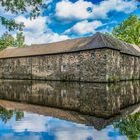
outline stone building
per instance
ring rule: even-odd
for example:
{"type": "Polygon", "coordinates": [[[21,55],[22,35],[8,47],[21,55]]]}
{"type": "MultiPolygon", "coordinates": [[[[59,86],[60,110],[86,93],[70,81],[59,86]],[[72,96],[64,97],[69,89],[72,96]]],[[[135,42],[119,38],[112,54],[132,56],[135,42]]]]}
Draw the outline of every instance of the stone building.
{"type": "Polygon", "coordinates": [[[54,80],[78,81],[95,82],[110,82],[124,80],[140,79],[140,49],[138,46],[125,43],[112,37],[100,33],[96,33],[95,35],[89,37],[67,40],[59,42],[39,45],[33,45],[29,47],[25,48],[8,48],[0,52],[0,79],[31,79],[54,80]]]}

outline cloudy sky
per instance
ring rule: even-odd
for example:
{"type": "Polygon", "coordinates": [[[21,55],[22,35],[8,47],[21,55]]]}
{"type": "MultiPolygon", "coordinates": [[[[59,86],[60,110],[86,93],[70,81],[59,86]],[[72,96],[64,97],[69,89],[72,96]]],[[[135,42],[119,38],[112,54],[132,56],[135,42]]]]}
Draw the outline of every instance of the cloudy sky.
{"type": "MultiPolygon", "coordinates": [[[[75,38],[79,37],[92,35],[98,31],[102,32],[106,32],[106,31],[110,32],[114,26],[115,26],[121,22],[125,19],[131,14],[134,14],[140,17],[140,8],[137,7],[138,3],[134,0],[44,0],[44,1],[47,5],[47,9],[42,9],[41,14],[39,17],[34,20],[30,20],[28,15],[18,15],[14,16],[9,13],[4,13],[8,17],[13,18],[15,19],[17,23],[22,22],[24,22],[25,26],[24,32],[26,44],[36,44],[54,42],[67,39],[70,38],[75,38]]],[[[0,33],[1,35],[5,31],[4,27],[0,27],[0,33]]],[[[14,32],[13,35],[15,34],[14,32]]]]}

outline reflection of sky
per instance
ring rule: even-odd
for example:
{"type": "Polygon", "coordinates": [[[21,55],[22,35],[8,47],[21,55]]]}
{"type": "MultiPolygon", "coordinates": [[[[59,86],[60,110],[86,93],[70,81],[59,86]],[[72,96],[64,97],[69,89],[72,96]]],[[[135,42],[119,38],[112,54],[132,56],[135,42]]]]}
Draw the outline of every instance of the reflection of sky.
{"type": "Polygon", "coordinates": [[[126,137],[124,136],[120,136],[119,132],[118,130],[114,130],[111,125],[106,127],[106,128],[99,131],[93,128],[93,127],[82,125],[84,124],[77,124],[72,122],[44,116],[30,113],[25,112],[24,117],[21,121],[15,121],[15,116],[5,124],[0,120],[0,140],[126,140],[126,137]]]}

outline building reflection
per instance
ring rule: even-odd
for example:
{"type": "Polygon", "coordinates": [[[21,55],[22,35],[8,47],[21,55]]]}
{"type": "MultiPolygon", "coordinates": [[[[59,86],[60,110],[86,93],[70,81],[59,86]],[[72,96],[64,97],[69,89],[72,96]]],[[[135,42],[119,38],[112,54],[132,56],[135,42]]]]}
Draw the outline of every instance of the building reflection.
{"type": "Polygon", "coordinates": [[[34,104],[46,106],[58,108],[75,111],[79,112],[83,114],[90,115],[98,117],[101,117],[108,118],[120,113],[122,109],[123,109],[134,104],[136,104],[140,102],[140,83],[139,81],[131,82],[122,82],[114,84],[80,83],[51,82],[35,81],[1,81],[0,86],[0,98],[3,99],[34,104]]]}

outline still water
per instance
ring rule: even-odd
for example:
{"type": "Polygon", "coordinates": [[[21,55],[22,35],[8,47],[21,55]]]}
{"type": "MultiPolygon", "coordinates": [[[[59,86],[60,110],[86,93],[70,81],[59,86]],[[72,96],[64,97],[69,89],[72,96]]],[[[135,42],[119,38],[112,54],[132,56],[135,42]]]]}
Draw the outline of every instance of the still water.
{"type": "Polygon", "coordinates": [[[0,140],[140,140],[140,85],[139,81],[133,82],[126,82],[108,85],[104,84],[95,84],[87,83],[89,84],[79,83],[60,83],[56,82],[26,81],[0,81],[0,125],[0,140]]]}

